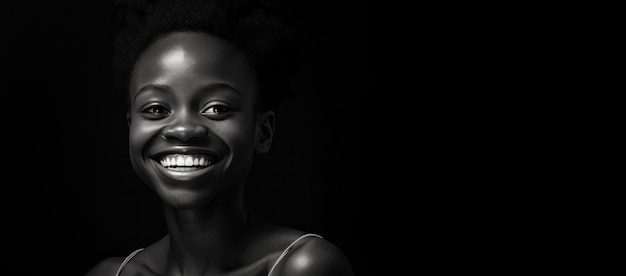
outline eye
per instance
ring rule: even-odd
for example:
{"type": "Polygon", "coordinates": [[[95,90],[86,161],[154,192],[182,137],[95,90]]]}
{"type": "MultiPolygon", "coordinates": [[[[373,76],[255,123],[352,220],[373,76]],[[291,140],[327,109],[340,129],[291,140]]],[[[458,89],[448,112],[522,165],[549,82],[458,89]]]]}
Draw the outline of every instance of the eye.
{"type": "Polygon", "coordinates": [[[202,111],[202,115],[203,115],[211,119],[217,119],[217,120],[226,118],[230,115],[232,114],[232,109],[229,107],[225,105],[221,104],[213,104],[208,107],[202,111]]]}
{"type": "Polygon", "coordinates": [[[166,117],[172,112],[164,106],[159,104],[154,104],[146,107],[141,110],[141,113],[146,117],[150,119],[161,119],[166,117]]]}

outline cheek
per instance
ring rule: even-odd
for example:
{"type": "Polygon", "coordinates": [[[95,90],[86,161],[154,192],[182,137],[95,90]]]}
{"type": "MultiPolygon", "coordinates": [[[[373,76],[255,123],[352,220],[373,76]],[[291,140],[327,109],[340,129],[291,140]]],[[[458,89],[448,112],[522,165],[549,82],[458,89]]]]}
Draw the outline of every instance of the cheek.
{"type": "Polygon", "coordinates": [[[241,156],[247,156],[251,152],[253,152],[254,142],[254,126],[251,120],[247,119],[243,119],[229,123],[221,124],[215,128],[217,133],[224,141],[230,148],[234,155],[241,156]]]}
{"type": "Polygon", "coordinates": [[[159,127],[148,122],[137,120],[131,120],[131,123],[129,127],[129,151],[130,163],[141,180],[145,183],[152,183],[147,172],[146,161],[143,154],[149,142],[154,136],[154,135],[159,133],[159,127]]]}
{"type": "MultiPolygon", "coordinates": [[[[143,152],[144,148],[150,139],[159,132],[159,126],[155,124],[150,124],[149,122],[145,122],[136,120],[133,122],[131,122],[129,130],[129,149],[132,155],[139,155],[143,152]]],[[[130,156],[133,157],[141,157],[139,156],[130,156]]]]}

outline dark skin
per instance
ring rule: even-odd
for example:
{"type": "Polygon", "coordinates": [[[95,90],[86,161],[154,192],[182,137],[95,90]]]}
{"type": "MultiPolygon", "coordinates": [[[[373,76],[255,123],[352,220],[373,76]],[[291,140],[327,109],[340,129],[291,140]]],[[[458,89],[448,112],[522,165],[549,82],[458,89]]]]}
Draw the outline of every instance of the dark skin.
{"type": "MultiPolygon", "coordinates": [[[[166,36],[153,43],[141,56],[134,67],[130,85],[129,134],[129,152],[133,166],[138,175],[162,199],[164,213],[169,234],[136,255],[124,268],[121,275],[184,275],[188,276],[211,275],[266,275],[286,247],[304,233],[300,231],[272,224],[250,213],[244,206],[243,195],[245,180],[250,170],[254,155],[266,153],[270,148],[274,132],[274,112],[260,109],[258,104],[259,90],[256,74],[244,54],[225,41],[205,33],[189,32],[177,32],[166,36]]],[[[324,239],[309,238],[282,260],[271,275],[324,275],[353,275],[349,262],[340,249],[324,239]]],[[[114,275],[124,258],[118,257],[104,260],[89,271],[87,275],[114,275]]]]}

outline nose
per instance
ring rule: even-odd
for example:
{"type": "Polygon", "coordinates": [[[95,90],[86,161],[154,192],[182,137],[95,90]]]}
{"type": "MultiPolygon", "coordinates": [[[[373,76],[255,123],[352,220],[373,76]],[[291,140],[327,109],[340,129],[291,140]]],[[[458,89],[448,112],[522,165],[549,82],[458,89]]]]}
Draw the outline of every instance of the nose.
{"type": "Polygon", "coordinates": [[[176,139],[182,141],[187,141],[193,138],[200,138],[208,136],[209,132],[207,127],[201,124],[194,123],[189,121],[178,121],[163,128],[162,133],[163,137],[167,139],[176,139]]]}

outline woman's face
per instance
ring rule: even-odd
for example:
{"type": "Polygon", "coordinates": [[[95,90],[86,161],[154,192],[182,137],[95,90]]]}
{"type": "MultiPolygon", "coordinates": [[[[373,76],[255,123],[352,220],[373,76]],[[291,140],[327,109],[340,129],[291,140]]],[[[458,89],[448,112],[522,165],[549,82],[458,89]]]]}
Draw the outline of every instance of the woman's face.
{"type": "Polygon", "coordinates": [[[156,41],[141,55],[132,72],[130,87],[129,134],[129,149],[131,162],[139,177],[158,193],[166,204],[181,207],[193,207],[208,203],[223,194],[241,187],[250,169],[255,149],[256,116],[254,105],[258,92],[256,74],[244,55],[225,41],[207,34],[192,32],[181,32],[168,35],[156,41]]]}

